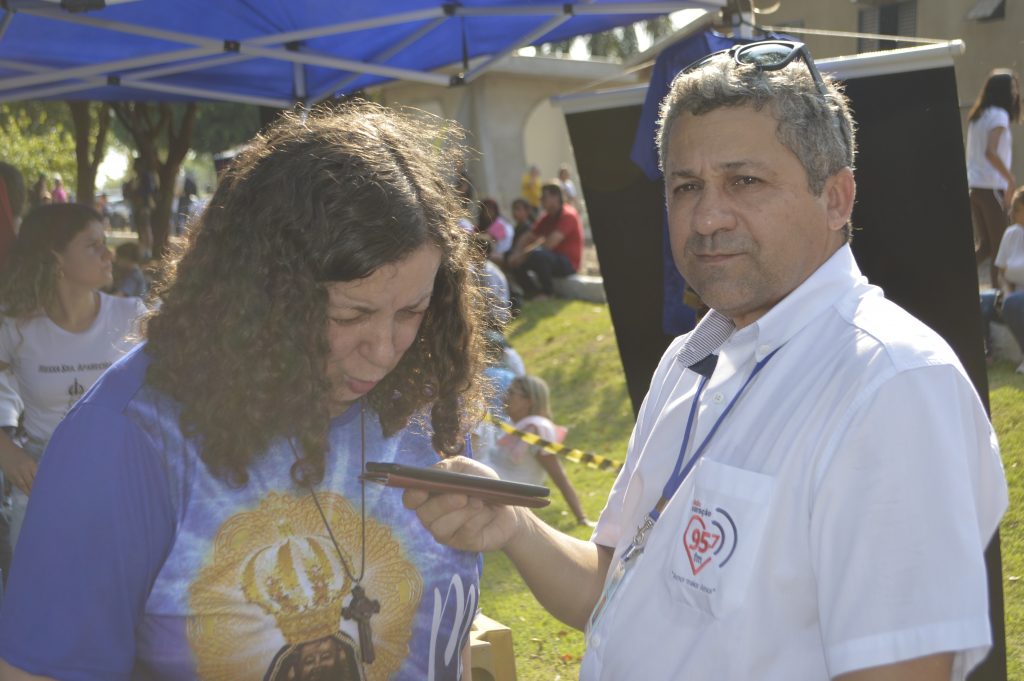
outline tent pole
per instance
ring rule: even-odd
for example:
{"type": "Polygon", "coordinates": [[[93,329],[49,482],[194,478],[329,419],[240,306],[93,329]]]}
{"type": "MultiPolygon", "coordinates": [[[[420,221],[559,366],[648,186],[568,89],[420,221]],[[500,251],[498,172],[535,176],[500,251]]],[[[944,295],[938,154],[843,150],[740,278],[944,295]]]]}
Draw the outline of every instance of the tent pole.
{"type": "Polygon", "coordinates": [[[156,64],[163,64],[170,60],[186,60],[221,52],[224,46],[219,43],[216,50],[208,47],[193,47],[182,50],[152,54],[144,56],[107,62],[72,68],[49,69],[45,72],[29,75],[0,79],[0,91],[9,90],[36,85],[107,74],[113,72],[156,64]]]}
{"type": "Polygon", "coordinates": [[[91,79],[30,90],[23,90],[14,92],[0,89],[0,102],[17,101],[36,99],[77,92],[91,88],[102,87],[108,82],[104,79],[91,79]]]}
{"type": "Polygon", "coordinates": [[[543,5],[491,7],[465,7],[457,4],[451,9],[454,16],[477,16],[481,17],[498,16],[559,16],[565,14],[567,6],[574,15],[613,15],[617,14],[628,15],[646,14],[661,15],[685,9],[701,8],[719,10],[724,7],[724,0],[688,0],[676,2],[657,2],[632,4],[624,3],[604,3],[598,4],[578,3],[543,5]]]}
{"type": "MultiPolygon", "coordinates": [[[[277,59],[283,61],[376,75],[437,85],[449,85],[450,79],[447,75],[418,71],[410,69],[380,65],[342,58],[308,50],[295,51],[257,46],[244,42],[238,47],[241,54],[277,59]]],[[[1,88],[4,81],[0,81],[1,88]]]]}
{"type": "Polygon", "coordinates": [[[171,75],[231,64],[250,60],[253,58],[233,53],[229,53],[210,58],[187,62],[180,62],[161,67],[133,71],[129,76],[134,80],[151,79],[171,75]]]}
{"type": "MultiPolygon", "coordinates": [[[[386,61],[413,44],[445,22],[448,17],[440,17],[423,26],[391,47],[370,57],[367,61],[372,63],[386,61]]],[[[359,77],[362,74],[352,74],[344,77],[332,83],[321,91],[322,92],[310,101],[310,105],[318,104],[331,96],[359,77]]]]}
{"type": "Polygon", "coordinates": [[[83,14],[74,14],[62,11],[38,10],[20,10],[20,12],[45,19],[60,21],[134,35],[210,48],[216,48],[219,52],[223,47],[223,40],[199,36],[192,34],[109,20],[83,14]]]}
{"type": "Polygon", "coordinates": [[[290,109],[294,103],[289,100],[225,92],[221,90],[214,90],[195,87],[187,87],[141,80],[137,81],[131,78],[123,78],[119,84],[123,87],[185,96],[195,99],[207,99],[213,101],[228,101],[274,108],[279,109],[290,109]]]}
{"type": "Polygon", "coordinates": [[[253,45],[264,45],[305,40],[325,36],[355,32],[379,27],[443,17],[443,9],[439,7],[379,17],[360,21],[346,22],[297,30],[246,40],[244,44],[253,45]]]}
{"type": "Polygon", "coordinates": [[[573,17],[567,13],[549,20],[539,27],[522,36],[516,43],[469,70],[464,77],[464,83],[470,83],[504,58],[515,51],[536,41],[573,17]]]}

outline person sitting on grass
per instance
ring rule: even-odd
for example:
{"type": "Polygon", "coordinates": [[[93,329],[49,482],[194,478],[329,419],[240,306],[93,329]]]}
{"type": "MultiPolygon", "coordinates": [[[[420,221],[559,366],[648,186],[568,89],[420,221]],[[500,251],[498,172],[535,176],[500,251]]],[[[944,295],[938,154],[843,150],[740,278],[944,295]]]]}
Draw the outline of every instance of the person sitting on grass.
{"type": "Polygon", "coordinates": [[[143,297],[146,293],[149,286],[141,267],[142,255],[139,246],[133,242],[126,242],[118,246],[115,250],[113,295],[121,297],[143,297]]]}
{"type": "MultiPolygon", "coordinates": [[[[1013,195],[1010,205],[1010,213],[1013,223],[1003,234],[994,262],[996,277],[992,284],[998,288],[981,293],[981,304],[986,343],[986,355],[991,358],[990,322],[995,321],[1003,321],[1012,333],[1019,347],[1024,351],[1024,187],[1020,187],[1013,195]]],[[[1017,373],[1024,374],[1024,361],[1016,369],[1017,373]]]]}
{"type": "MultiPolygon", "coordinates": [[[[557,455],[546,452],[538,446],[528,444],[514,435],[506,434],[498,439],[496,444],[488,453],[488,463],[498,474],[501,479],[540,485],[548,476],[559,489],[579,525],[594,526],[581,508],[578,496],[557,455]]],[[[513,379],[508,388],[505,399],[505,409],[516,429],[535,434],[548,441],[559,442],[564,438],[565,429],[555,425],[551,419],[550,406],[550,392],[547,384],[540,376],[522,375],[513,379]]]]}
{"type": "Polygon", "coordinates": [[[583,231],[579,216],[575,209],[564,203],[562,188],[558,184],[552,183],[543,186],[541,202],[544,212],[529,234],[516,243],[508,262],[516,281],[522,289],[526,298],[548,298],[554,293],[553,278],[570,276],[578,271],[581,263],[583,247],[583,231]]]}

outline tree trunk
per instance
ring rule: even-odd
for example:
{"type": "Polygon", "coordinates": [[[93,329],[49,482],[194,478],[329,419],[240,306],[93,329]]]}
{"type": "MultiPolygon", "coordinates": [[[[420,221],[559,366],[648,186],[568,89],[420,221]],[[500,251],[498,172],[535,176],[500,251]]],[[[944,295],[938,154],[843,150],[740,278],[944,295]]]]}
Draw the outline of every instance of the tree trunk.
{"type": "Polygon", "coordinates": [[[157,165],[160,184],[156,204],[153,213],[153,257],[160,257],[166,246],[175,209],[174,203],[176,179],[181,166],[190,148],[196,113],[196,103],[190,102],[187,106],[176,130],[173,116],[168,115],[169,124],[167,130],[168,140],[166,161],[157,165]]]}
{"type": "Polygon", "coordinates": [[[196,116],[196,106],[194,102],[187,105],[176,127],[171,104],[163,103],[159,105],[159,117],[154,121],[150,105],[145,102],[119,102],[114,104],[115,113],[132,135],[139,155],[137,161],[142,172],[155,172],[159,181],[155,202],[151,213],[150,228],[152,232],[152,253],[155,258],[160,257],[166,247],[174,204],[175,181],[182,163],[189,150],[196,116]],[[157,141],[166,128],[166,146],[167,158],[161,162],[157,141]]]}
{"type": "Polygon", "coordinates": [[[87,101],[68,101],[74,129],[77,169],[76,202],[92,206],[94,202],[95,185],[98,168],[106,153],[106,138],[110,123],[110,108],[105,104],[100,104],[97,108],[97,127],[95,140],[92,139],[92,128],[91,103],[87,101]]]}

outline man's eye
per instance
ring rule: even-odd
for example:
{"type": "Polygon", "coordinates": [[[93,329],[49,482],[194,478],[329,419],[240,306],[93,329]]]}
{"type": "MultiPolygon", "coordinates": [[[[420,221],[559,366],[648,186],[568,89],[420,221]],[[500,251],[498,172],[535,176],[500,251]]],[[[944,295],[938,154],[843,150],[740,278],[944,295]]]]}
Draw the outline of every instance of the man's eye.
{"type": "Polygon", "coordinates": [[[759,178],[754,177],[750,176],[741,176],[736,179],[735,184],[747,186],[757,184],[760,182],[759,178]]]}
{"type": "Polygon", "coordinates": [[[348,318],[332,317],[330,318],[331,322],[340,326],[350,325],[356,323],[362,319],[361,315],[356,317],[348,318]]]}

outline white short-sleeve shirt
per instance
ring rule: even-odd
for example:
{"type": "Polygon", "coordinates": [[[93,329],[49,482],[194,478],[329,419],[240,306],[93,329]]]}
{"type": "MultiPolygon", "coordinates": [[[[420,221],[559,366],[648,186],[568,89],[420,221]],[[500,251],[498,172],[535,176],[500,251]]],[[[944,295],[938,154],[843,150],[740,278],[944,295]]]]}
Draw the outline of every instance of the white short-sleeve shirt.
{"type": "Polygon", "coordinates": [[[45,443],[62,418],[108,367],[136,343],[136,322],[146,309],[139,297],[119,298],[100,293],[100,309],[91,327],[80,333],[72,333],[58,326],[44,314],[25,320],[5,317],[0,325],[0,361],[9,365],[24,404],[26,433],[34,439],[45,443]]]}
{"type": "MultiPolygon", "coordinates": [[[[758,362],[779,349],[747,388],[654,527],[643,555],[634,563],[591,632],[580,679],[703,679],[781,681],[826,679],[855,670],[942,652],[957,651],[953,678],[960,679],[985,656],[991,643],[983,552],[1007,504],[1007,490],[995,437],[977,394],[949,346],[931,330],[885,298],[861,276],[848,246],[842,248],[802,285],[755,323],[735,332],[721,348],[718,365],[700,398],[690,452],[702,441],[758,362]]],[[[629,452],[592,540],[615,549],[616,561],[659,496],[676,459],[700,377],[676,359],[685,337],[670,346],[655,374],[631,440],[629,452]]]]}
{"type": "Polygon", "coordinates": [[[1024,227],[1018,224],[1014,224],[1007,228],[1002,237],[994,263],[999,268],[1003,270],[1006,280],[1018,287],[1024,287],[1024,227]]]}
{"type": "Polygon", "coordinates": [[[969,122],[967,134],[967,160],[968,186],[972,188],[984,188],[1004,191],[1008,184],[1006,178],[1000,174],[985,155],[990,132],[996,128],[1003,128],[1004,130],[997,144],[997,154],[1007,168],[1011,168],[1012,154],[1012,144],[1009,115],[1007,111],[1000,107],[986,107],[976,120],[969,122]]]}

